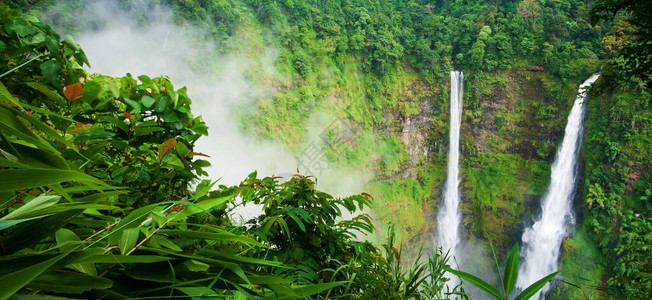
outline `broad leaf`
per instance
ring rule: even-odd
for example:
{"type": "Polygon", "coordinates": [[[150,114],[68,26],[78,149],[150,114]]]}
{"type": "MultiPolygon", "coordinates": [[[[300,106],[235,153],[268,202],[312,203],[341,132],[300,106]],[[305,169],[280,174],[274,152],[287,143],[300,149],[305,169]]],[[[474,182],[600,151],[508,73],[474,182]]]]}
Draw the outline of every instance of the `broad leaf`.
{"type": "Polygon", "coordinates": [[[41,64],[40,66],[45,83],[54,81],[57,77],[61,68],[61,66],[58,61],[54,60],[49,60],[41,64]]]}
{"type": "Polygon", "coordinates": [[[146,95],[142,97],[140,101],[147,109],[151,108],[155,101],[152,97],[146,95]]]}
{"type": "Polygon", "coordinates": [[[77,100],[78,99],[82,97],[82,95],[83,89],[81,84],[77,83],[63,87],[63,93],[66,98],[71,101],[77,100]]]}
{"type": "Polygon", "coordinates": [[[177,142],[175,138],[170,138],[162,143],[158,148],[158,154],[160,158],[164,157],[168,154],[172,153],[175,148],[177,144],[177,142]]]}

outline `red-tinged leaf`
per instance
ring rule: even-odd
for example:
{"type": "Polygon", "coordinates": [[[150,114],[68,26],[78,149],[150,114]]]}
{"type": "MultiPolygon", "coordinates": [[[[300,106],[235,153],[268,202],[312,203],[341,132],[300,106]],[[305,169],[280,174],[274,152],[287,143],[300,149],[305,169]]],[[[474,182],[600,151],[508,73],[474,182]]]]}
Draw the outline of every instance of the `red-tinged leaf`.
{"type": "Polygon", "coordinates": [[[82,97],[82,93],[83,89],[81,84],[77,83],[75,84],[69,85],[63,88],[63,93],[66,98],[71,101],[77,100],[78,99],[82,97]]]}
{"type": "Polygon", "coordinates": [[[177,142],[175,138],[170,138],[161,144],[158,149],[160,159],[164,157],[168,154],[172,153],[177,144],[177,142]]]}
{"type": "Polygon", "coordinates": [[[210,156],[206,154],[192,151],[190,151],[189,154],[195,156],[201,156],[205,157],[210,158],[210,156]]]}
{"type": "Polygon", "coordinates": [[[179,205],[175,206],[168,210],[165,214],[168,215],[174,212],[180,211],[181,210],[185,208],[185,205],[179,205]]]}
{"type": "Polygon", "coordinates": [[[130,119],[134,116],[133,115],[125,111],[124,113],[123,111],[123,115],[127,118],[130,119]]]}

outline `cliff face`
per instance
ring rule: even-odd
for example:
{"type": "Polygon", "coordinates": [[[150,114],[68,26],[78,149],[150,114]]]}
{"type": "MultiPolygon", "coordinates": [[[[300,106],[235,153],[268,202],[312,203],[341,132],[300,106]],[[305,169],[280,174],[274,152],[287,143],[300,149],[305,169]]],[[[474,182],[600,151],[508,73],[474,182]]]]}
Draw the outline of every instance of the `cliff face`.
{"type": "MultiPolygon", "coordinates": [[[[460,160],[463,230],[467,237],[491,238],[499,253],[518,240],[523,226],[539,210],[539,201],[549,181],[550,165],[563,135],[563,130],[568,111],[575,96],[575,86],[568,84],[563,88],[558,88],[562,84],[547,77],[541,68],[536,67],[516,68],[507,71],[480,75],[466,74],[463,118],[461,132],[461,156],[460,160]]],[[[412,95],[429,95],[396,99],[400,106],[414,107],[413,113],[405,115],[396,110],[388,112],[385,116],[386,125],[376,128],[378,135],[393,136],[400,140],[406,153],[397,172],[384,169],[381,162],[379,181],[403,190],[416,182],[422,192],[415,196],[411,187],[410,194],[417,197],[412,201],[420,201],[421,213],[418,217],[413,215],[399,226],[409,235],[409,242],[430,244],[436,228],[436,211],[439,204],[446,173],[448,141],[448,83],[439,81],[437,86],[418,84],[410,85],[412,95]],[[424,220],[415,222],[415,218],[424,220]]],[[[397,215],[402,215],[404,208],[416,205],[380,194],[383,203],[379,214],[381,221],[389,222],[397,215]]]]}
{"type": "Polygon", "coordinates": [[[487,75],[469,82],[469,93],[463,122],[461,143],[463,148],[462,164],[462,206],[467,231],[484,237],[484,232],[494,241],[499,253],[506,252],[508,246],[517,241],[524,224],[530,222],[532,216],[538,212],[540,196],[544,193],[549,181],[550,166],[562,137],[566,118],[575,97],[575,87],[570,84],[565,86],[560,82],[555,82],[537,68],[519,68],[487,75]]]}

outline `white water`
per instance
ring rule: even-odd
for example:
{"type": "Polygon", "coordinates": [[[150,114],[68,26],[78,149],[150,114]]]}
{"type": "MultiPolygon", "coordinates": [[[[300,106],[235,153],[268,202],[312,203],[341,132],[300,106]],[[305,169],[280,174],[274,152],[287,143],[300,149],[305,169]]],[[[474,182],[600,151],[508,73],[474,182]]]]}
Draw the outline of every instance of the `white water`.
{"type": "MultiPolygon", "coordinates": [[[[565,130],[565,135],[561,146],[558,150],[557,155],[551,170],[551,182],[541,204],[542,212],[541,216],[531,227],[526,229],[522,237],[523,247],[521,254],[522,263],[518,273],[517,289],[522,290],[542,278],[558,270],[558,265],[561,243],[566,236],[568,227],[574,224],[573,214],[571,205],[575,193],[576,185],[578,179],[577,166],[578,155],[581,144],[585,106],[581,103],[587,98],[583,88],[590,86],[600,76],[596,73],[580,85],[579,93],[570,113],[565,130]]],[[[543,299],[550,286],[548,283],[533,299],[543,299]]]]}
{"type": "MultiPolygon", "coordinates": [[[[460,201],[458,188],[459,182],[459,141],[462,109],[463,89],[463,73],[460,71],[451,71],[450,112],[449,154],[448,161],[448,171],[446,183],[443,196],[443,202],[438,212],[437,245],[443,248],[444,252],[448,251],[452,260],[456,254],[456,247],[459,243],[459,234],[458,229],[461,219],[458,209],[458,205],[460,201]]],[[[456,278],[452,278],[448,285],[452,289],[457,283],[456,278]]]]}

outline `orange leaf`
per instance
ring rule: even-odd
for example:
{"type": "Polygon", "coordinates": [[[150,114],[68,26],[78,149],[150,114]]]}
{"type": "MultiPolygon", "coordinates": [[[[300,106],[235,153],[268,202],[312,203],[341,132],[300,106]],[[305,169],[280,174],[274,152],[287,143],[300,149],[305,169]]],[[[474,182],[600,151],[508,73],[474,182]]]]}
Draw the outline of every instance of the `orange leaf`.
{"type": "Polygon", "coordinates": [[[163,158],[164,157],[168,154],[172,153],[177,144],[177,142],[175,138],[170,138],[161,144],[158,149],[159,155],[159,157],[163,158]]]}
{"type": "Polygon", "coordinates": [[[201,156],[210,158],[210,156],[209,155],[197,152],[190,151],[189,154],[195,156],[201,156]]]}
{"type": "Polygon", "coordinates": [[[165,215],[170,215],[168,214],[179,211],[185,208],[185,205],[181,204],[182,205],[178,205],[173,207],[165,213],[167,214],[165,215]]]}
{"type": "Polygon", "coordinates": [[[81,84],[77,83],[75,84],[69,85],[63,88],[63,93],[65,97],[71,101],[77,100],[78,99],[82,97],[82,93],[83,89],[81,84]]]}

